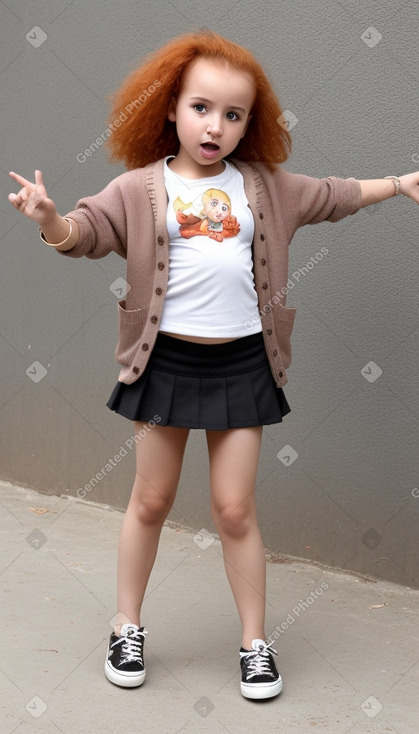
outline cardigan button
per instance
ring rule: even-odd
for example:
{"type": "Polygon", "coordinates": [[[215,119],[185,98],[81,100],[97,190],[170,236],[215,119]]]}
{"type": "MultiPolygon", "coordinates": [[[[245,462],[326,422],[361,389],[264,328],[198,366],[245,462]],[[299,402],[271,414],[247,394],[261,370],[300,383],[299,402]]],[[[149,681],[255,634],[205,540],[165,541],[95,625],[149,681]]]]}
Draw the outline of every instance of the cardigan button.
{"type": "Polygon", "coordinates": [[[283,373],[281,370],[278,374],[281,379],[283,377],[283,373]]]}
{"type": "Polygon", "coordinates": [[[270,329],[267,329],[267,333],[269,336],[272,335],[273,332],[272,329],[268,328],[270,329]]]}
{"type": "Polygon", "coordinates": [[[161,295],[163,291],[162,292],[162,288],[158,287],[157,287],[155,291],[155,292],[157,295],[161,295]]]}
{"type": "Polygon", "coordinates": [[[163,245],[164,243],[164,238],[161,236],[159,236],[157,240],[157,241],[159,245],[163,245]]]}
{"type": "Polygon", "coordinates": [[[158,321],[158,317],[154,315],[150,318],[150,321],[154,324],[156,324],[158,321]]]}
{"type": "Polygon", "coordinates": [[[263,233],[262,235],[261,233],[260,238],[261,241],[265,241],[265,237],[263,233]]]}
{"type": "Polygon", "coordinates": [[[261,265],[264,266],[266,265],[266,259],[262,258],[261,261],[261,265]]]}
{"type": "Polygon", "coordinates": [[[142,346],[142,350],[144,351],[148,351],[149,349],[149,345],[146,343],[145,342],[142,346]]]}
{"type": "Polygon", "coordinates": [[[133,368],[133,372],[136,374],[138,374],[140,370],[139,371],[139,367],[135,366],[133,368]]]}
{"type": "Polygon", "coordinates": [[[259,212],[259,218],[262,219],[263,219],[263,213],[261,212],[259,212]]]}
{"type": "Polygon", "coordinates": [[[273,351],[273,357],[276,357],[278,353],[278,352],[275,348],[273,351]]]}
{"type": "Polygon", "coordinates": [[[160,262],[159,261],[157,268],[161,271],[163,270],[165,266],[164,263],[160,262]]]}
{"type": "Polygon", "coordinates": [[[262,285],[262,289],[266,290],[268,288],[268,284],[267,282],[263,282],[262,285]]]}

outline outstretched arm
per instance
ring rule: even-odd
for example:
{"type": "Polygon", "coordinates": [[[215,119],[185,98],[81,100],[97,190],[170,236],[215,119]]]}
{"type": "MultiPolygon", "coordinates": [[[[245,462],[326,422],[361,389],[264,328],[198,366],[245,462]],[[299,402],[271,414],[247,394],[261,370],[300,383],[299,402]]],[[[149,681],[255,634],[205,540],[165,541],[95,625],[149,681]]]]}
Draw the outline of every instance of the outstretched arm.
{"type": "Polygon", "coordinates": [[[392,179],[359,180],[361,187],[362,195],[361,204],[361,208],[387,199],[392,197],[399,193],[409,197],[419,204],[419,172],[416,172],[398,177],[399,185],[392,179]]]}
{"type": "Polygon", "coordinates": [[[80,257],[85,256],[91,259],[102,258],[113,250],[122,257],[126,258],[127,231],[124,196],[120,184],[120,180],[126,181],[126,175],[118,177],[112,181],[98,194],[80,199],[75,208],[63,217],[58,214],[53,200],[48,197],[44,184],[41,171],[36,170],[34,183],[13,172],[9,174],[22,188],[17,194],[11,193],[8,198],[12,205],[23,214],[38,223],[42,240],[63,255],[71,257],[80,257]]]}

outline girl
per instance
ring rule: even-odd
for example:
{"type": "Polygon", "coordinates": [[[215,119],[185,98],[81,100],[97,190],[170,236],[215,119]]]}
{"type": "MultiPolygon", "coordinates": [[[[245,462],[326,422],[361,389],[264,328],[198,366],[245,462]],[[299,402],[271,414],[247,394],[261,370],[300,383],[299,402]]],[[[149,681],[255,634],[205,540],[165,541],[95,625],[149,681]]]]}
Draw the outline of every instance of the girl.
{"type": "Polygon", "coordinates": [[[134,422],[137,433],[148,423],[154,427],[137,447],[135,481],[121,530],[118,557],[118,616],[106,655],[105,672],[110,682],[127,687],[140,686],[145,678],[143,647],[147,630],[142,626],[141,609],[147,583],[155,560],[161,529],[175,498],[189,428],[205,428],[209,454],[212,516],[222,543],[224,563],[241,622],[241,693],[252,700],[276,696],[283,688],[265,632],[265,555],[256,517],[254,489],[263,425],[280,422],[290,409],[282,389],[291,357],[290,337],[296,311],[285,306],[289,244],[298,227],[327,220],[335,222],[365,206],[401,193],[419,202],[419,173],[368,181],[334,178],[317,179],[284,171],[279,165],[288,158],[291,138],[281,121],[281,109],[263,70],[247,50],[208,31],[186,35],[167,44],[132,73],[113,97],[108,143],[114,160],[124,160],[128,171],[109,183],[101,193],[81,199],[66,217],[59,216],[44,186],[41,171],[35,171],[35,184],[11,172],[21,191],[8,197],[14,207],[39,224],[41,239],[65,256],[101,258],[113,250],[127,260],[128,295],[118,303],[119,333],[116,355],[121,367],[118,381],[107,406],[134,422]]]}

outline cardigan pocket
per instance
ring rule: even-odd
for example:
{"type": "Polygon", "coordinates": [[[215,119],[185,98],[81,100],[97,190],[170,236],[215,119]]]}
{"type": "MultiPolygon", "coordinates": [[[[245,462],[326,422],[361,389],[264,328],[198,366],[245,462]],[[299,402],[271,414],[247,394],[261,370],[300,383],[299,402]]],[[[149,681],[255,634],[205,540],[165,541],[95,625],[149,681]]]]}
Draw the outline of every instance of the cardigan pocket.
{"type": "Polygon", "coordinates": [[[118,340],[115,352],[116,359],[122,366],[130,366],[135,353],[141,338],[147,318],[148,312],[148,307],[136,309],[126,309],[126,301],[122,300],[117,303],[118,309],[118,340]]]}
{"type": "Polygon", "coordinates": [[[292,353],[291,346],[291,335],[293,328],[297,310],[295,307],[286,307],[278,303],[273,307],[274,319],[279,346],[284,367],[286,369],[290,366],[292,353]]]}

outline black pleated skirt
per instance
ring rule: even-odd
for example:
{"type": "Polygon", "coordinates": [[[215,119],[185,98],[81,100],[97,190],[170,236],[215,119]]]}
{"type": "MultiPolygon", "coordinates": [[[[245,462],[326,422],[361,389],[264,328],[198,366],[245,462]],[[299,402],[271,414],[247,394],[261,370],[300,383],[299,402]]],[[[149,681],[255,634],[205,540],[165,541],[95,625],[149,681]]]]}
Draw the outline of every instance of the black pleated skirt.
{"type": "Polygon", "coordinates": [[[145,371],[133,384],[117,383],[107,403],[110,409],[131,420],[148,422],[159,417],[159,425],[214,430],[265,425],[281,422],[290,409],[282,389],[277,387],[273,378],[265,350],[262,333],[255,334],[222,344],[203,344],[182,340],[159,333],[145,371]]]}

